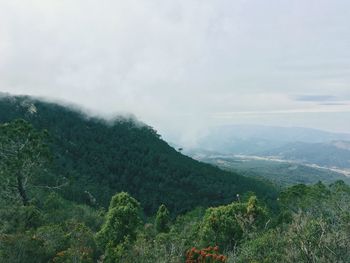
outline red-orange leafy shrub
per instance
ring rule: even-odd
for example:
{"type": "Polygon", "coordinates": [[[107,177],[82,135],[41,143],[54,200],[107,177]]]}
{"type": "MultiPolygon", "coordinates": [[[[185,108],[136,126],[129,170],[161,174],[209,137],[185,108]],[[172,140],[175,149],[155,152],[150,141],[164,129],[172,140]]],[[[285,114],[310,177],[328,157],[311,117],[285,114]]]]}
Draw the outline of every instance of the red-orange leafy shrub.
{"type": "Polygon", "coordinates": [[[215,247],[210,247],[199,250],[194,247],[186,252],[186,263],[214,263],[225,262],[227,261],[227,257],[223,255],[219,254],[219,249],[216,245],[215,247]]]}

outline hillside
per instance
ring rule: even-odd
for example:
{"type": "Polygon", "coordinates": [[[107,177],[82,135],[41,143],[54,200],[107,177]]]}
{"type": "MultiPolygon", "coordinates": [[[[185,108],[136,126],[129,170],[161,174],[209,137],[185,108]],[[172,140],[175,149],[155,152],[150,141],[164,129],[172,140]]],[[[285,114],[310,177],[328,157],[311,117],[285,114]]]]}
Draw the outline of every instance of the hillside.
{"type": "MultiPolygon", "coordinates": [[[[308,186],[302,184],[282,189],[277,196],[276,189],[263,180],[242,176],[241,172],[235,173],[227,172],[184,156],[171,147],[151,128],[130,118],[119,118],[109,122],[101,119],[88,117],[79,111],[26,97],[7,97],[0,100],[0,262],[38,263],[53,262],[107,262],[143,263],[166,262],[172,263],[208,261],[225,263],[262,262],[311,262],[347,262],[349,242],[348,235],[350,187],[340,180],[328,186],[320,183],[308,186]],[[307,255],[302,244],[306,239],[308,246],[307,255]]],[[[287,169],[294,168],[281,166],[278,171],[285,173],[287,169]]],[[[347,143],[337,143],[338,148],[347,148],[347,143]]],[[[262,168],[260,172],[249,176],[266,175],[262,168]]],[[[276,167],[271,167],[271,171],[276,171],[276,167]]],[[[238,161],[231,164],[236,167],[238,161]]]]}
{"type": "Polygon", "coordinates": [[[140,201],[147,214],[153,213],[161,203],[166,204],[172,213],[177,214],[192,209],[197,206],[211,206],[228,203],[235,199],[237,193],[243,194],[248,191],[253,191],[262,198],[275,198],[276,190],[269,184],[234,173],[226,172],[207,164],[196,161],[179,153],[160,138],[154,129],[129,118],[119,118],[109,122],[96,118],[88,117],[76,110],[26,97],[2,97],[0,101],[0,123],[8,122],[20,118],[27,120],[39,130],[46,129],[50,136],[50,147],[54,157],[52,170],[57,175],[66,177],[69,181],[69,185],[59,191],[65,198],[82,203],[88,203],[90,194],[96,199],[97,203],[106,207],[112,197],[116,192],[127,191],[140,201]]]}

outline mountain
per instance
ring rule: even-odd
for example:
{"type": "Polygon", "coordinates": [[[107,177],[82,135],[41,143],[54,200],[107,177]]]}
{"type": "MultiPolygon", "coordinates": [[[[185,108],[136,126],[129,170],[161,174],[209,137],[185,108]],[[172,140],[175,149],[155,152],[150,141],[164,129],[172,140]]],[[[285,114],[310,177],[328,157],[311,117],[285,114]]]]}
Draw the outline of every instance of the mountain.
{"type": "MultiPolygon", "coordinates": [[[[0,100],[0,262],[38,263],[51,262],[190,262],[202,259],[224,262],[262,262],[304,262],[305,252],[299,245],[309,239],[308,247],[313,263],[322,258],[327,262],[346,262],[349,257],[349,240],[345,238],[348,234],[348,218],[345,212],[349,211],[350,187],[340,180],[327,186],[320,182],[309,186],[301,184],[277,190],[265,181],[254,177],[259,176],[274,178],[280,173],[286,173],[289,179],[305,172],[308,167],[285,163],[280,166],[260,166],[254,172],[245,166],[250,159],[233,160],[222,156],[212,160],[226,169],[235,169],[241,165],[237,172],[228,172],[186,157],[163,141],[154,129],[130,117],[120,117],[111,121],[89,117],[77,110],[25,97],[7,97],[0,100]],[[65,176],[64,184],[56,184],[65,176]],[[243,172],[252,178],[244,177],[243,172]],[[108,198],[111,203],[107,209],[108,198]]],[[[348,143],[337,141],[334,146],[347,149],[348,143]]],[[[203,154],[216,154],[206,150],[203,154]]]]}
{"type": "Polygon", "coordinates": [[[96,199],[98,204],[107,207],[111,197],[117,192],[127,191],[140,201],[146,213],[151,215],[163,202],[175,214],[190,210],[197,206],[211,206],[228,203],[236,198],[236,194],[252,191],[262,198],[275,198],[276,191],[274,187],[265,182],[250,178],[234,173],[223,171],[211,165],[202,163],[183,155],[171,147],[161,139],[154,129],[129,117],[120,117],[110,121],[87,116],[78,110],[24,96],[19,97],[4,96],[0,97],[0,123],[9,122],[15,119],[21,118],[29,122],[38,130],[46,129],[50,137],[50,147],[53,154],[53,160],[52,169],[55,174],[66,177],[69,181],[69,185],[59,191],[66,199],[85,204],[91,195],[96,199]]]}
{"type": "Polygon", "coordinates": [[[236,172],[246,176],[258,178],[264,178],[272,181],[281,186],[289,186],[299,184],[314,184],[320,181],[327,184],[334,183],[335,181],[342,180],[350,185],[350,177],[330,169],[323,169],[296,162],[276,160],[262,157],[260,158],[256,156],[239,156],[210,154],[198,152],[192,156],[198,160],[215,165],[225,170],[236,172]]]}
{"type": "Polygon", "coordinates": [[[337,180],[343,180],[350,183],[350,142],[347,134],[342,134],[330,133],[311,129],[297,128],[288,128],[257,126],[226,126],[221,129],[215,127],[214,132],[203,141],[202,148],[192,149],[184,149],[184,153],[198,160],[216,165],[221,168],[227,170],[234,171],[247,176],[262,177],[281,185],[289,185],[301,183],[310,184],[319,181],[327,183],[331,183],[337,180]]]}
{"type": "Polygon", "coordinates": [[[299,142],[312,143],[324,143],[332,141],[350,141],[350,134],[336,133],[332,133],[315,129],[292,127],[279,127],[252,125],[228,125],[214,127],[208,130],[207,135],[201,138],[198,143],[198,146],[203,149],[229,154],[249,154],[251,155],[281,147],[289,143],[299,142]]]}
{"type": "Polygon", "coordinates": [[[267,151],[262,152],[257,155],[262,156],[272,156],[280,159],[296,161],[302,163],[311,164],[315,164],[324,167],[332,167],[337,168],[350,169],[350,141],[333,141],[325,143],[312,143],[298,142],[290,143],[280,147],[267,151]]]}

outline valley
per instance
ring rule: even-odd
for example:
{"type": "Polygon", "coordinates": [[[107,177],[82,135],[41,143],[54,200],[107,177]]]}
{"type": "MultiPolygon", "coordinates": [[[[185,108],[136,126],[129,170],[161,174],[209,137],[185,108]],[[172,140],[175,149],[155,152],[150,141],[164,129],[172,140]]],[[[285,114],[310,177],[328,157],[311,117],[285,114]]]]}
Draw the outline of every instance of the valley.
{"type": "Polygon", "coordinates": [[[203,162],[212,164],[225,170],[238,172],[246,176],[259,177],[274,181],[274,182],[283,186],[301,183],[309,184],[316,183],[319,181],[326,183],[330,183],[339,180],[343,180],[348,183],[350,183],[350,169],[346,169],[323,167],[313,164],[305,164],[301,162],[279,159],[272,157],[255,156],[245,155],[226,155],[197,153],[197,154],[192,155],[193,158],[203,162]]]}

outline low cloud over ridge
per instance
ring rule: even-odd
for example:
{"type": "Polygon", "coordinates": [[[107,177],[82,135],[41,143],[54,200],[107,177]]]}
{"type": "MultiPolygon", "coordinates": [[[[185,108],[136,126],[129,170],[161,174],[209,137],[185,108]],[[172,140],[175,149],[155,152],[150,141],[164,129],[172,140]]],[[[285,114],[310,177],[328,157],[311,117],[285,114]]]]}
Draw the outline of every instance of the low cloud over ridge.
{"type": "Polygon", "coordinates": [[[265,124],[307,126],[338,131],[350,130],[349,107],[347,103],[350,99],[350,33],[348,12],[350,3],[344,0],[296,1],[285,1],[269,0],[269,4],[259,1],[201,1],[197,0],[177,1],[160,0],[142,1],[78,1],[0,0],[0,90],[16,94],[28,94],[61,99],[80,104],[104,114],[131,112],[143,121],[158,128],[161,133],[170,138],[175,134],[190,142],[211,125],[234,123],[261,123],[265,124]],[[271,116],[268,112],[285,113],[289,116],[271,116]],[[229,114],[233,113],[250,112],[249,117],[244,114],[229,114]],[[343,104],[330,105],[335,101],[343,104]],[[216,118],[222,114],[227,118],[216,118]],[[302,111],[309,112],[302,116],[302,111]]]}

